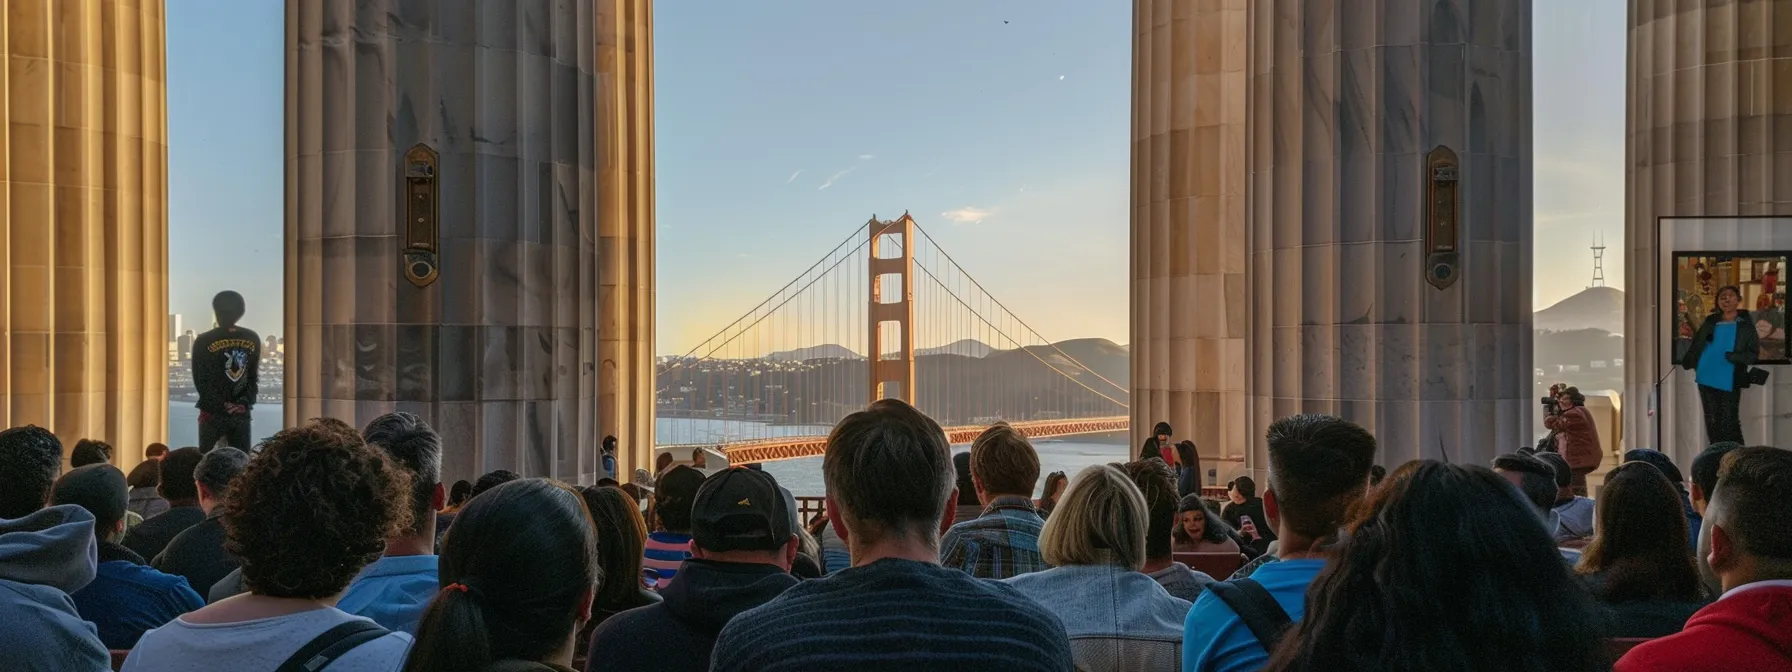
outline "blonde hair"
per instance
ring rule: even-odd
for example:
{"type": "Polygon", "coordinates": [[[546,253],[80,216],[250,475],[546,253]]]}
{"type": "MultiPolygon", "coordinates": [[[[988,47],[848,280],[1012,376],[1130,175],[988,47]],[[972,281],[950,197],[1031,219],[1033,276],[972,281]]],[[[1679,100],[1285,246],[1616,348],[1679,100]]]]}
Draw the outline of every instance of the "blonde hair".
{"type": "Polygon", "coordinates": [[[1143,567],[1146,557],[1147,508],[1140,490],[1124,472],[1109,466],[1098,465],[1086,468],[1075,476],[1044,526],[1039,543],[1043,558],[1050,566],[1089,565],[1113,565],[1135,571],[1143,567]]]}

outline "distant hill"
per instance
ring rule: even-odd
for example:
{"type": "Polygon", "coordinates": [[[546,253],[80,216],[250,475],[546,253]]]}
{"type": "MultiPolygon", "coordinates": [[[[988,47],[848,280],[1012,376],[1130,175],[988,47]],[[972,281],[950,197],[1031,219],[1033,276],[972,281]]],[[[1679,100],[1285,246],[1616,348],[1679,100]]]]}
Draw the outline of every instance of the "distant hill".
{"type": "Polygon", "coordinates": [[[1594,329],[1621,335],[1624,330],[1624,291],[1609,287],[1593,287],[1571,296],[1533,314],[1533,329],[1539,331],[1575,331],[1587,329],[1594,329]]]}
{"type": "Polygon", "coordinates": [[[861,355],[843,346],[832,344],[828,344],[787,351],[777,352],[767,355],[766,359],[783,362],[816,360],[821,359],[862,359],[861,355]]]}
{"type": "Polygon", "coordinates": [[[917,349],[916,356],[944,355],[948,354],[976,358],[982,358],[987,356],[994,350],[991,346],[974,339],[964,339],[941,347],[917,349]]]}

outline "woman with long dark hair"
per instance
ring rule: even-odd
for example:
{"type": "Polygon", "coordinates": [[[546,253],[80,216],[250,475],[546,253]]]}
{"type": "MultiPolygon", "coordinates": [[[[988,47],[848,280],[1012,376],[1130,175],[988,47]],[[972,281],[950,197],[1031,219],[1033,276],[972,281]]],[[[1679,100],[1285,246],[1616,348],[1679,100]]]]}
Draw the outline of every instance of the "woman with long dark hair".
{"type": "Polygon", "coordinates": [[[578,626],[589,618],[593,595],[601,579],[592,522],[580,495],[567,487],[544,479],[523,479],[502,484],[472,499],[459,515],[443,546],[439,570],[440,591],[425,612],[404,670],[408,672],[570,672],[578,626]]]}
{"type": "Polygon", "coordinates": [[[600,568],[605,580],[595,596],[591,617],[581,633],[580,643],[588,641],[590,633],[601,623],[621,611],[660,602],[660,595],[646,588],[643,578],[644,546],[647,530],[637,502],[616,487],[589,487],[580,492],[590,514],[596,536],[600,568]]]}
{"type": "Polygon", "coordinates": [[[1061,471],[1055,471],[1047,475],[1041,497],[1037,499],[1035,505],[1041,517],[1048,517],[1055,507],[1068,483],[1068,479],[1065,473],[1061,471]]]}
{"type": "Polygon", "coordinates": [[[1688,543],[1687,522],[1674,486],[1657,468],[1643,462],[1629,462],[1608,473],[1596,504],[1597,526],[1593,540],[1585,549],[1576,570],[1594,595],[1614,614],[1610,636],[1654,638],[1677,633],[1704,602],[1692,550],[1688,543]]]}
{"type": "Polygon", "coordinates": [[[1536,512],[1504,478],[1483,467],[1416,461],[1403,466],[1359,503],[1330,562],[1308,591],[1304,618],[1283,637],[1265,670],[1313,672],[1547,671],[1607,669],[1596,606],[1563,562],[1549,533],[1538,522],[1536,512]]]}
{"type": "Polygon", "coordinates": [[[1184,440],[1175,444],[1175,454],[1177,461],[1174,467],[1178,476],[1178,496],[1184,496],[1200,493],[1201,462],[1196,445],[1192,441],[1184,440]]]}
{"type": "Polygon", "coordinates": [[[1749,385],[1748,368],[1757,362],[1759,350],[1759,337],[1748,311],[1740,309],[1741,293],[1737,286],[1722,286],[1717,291],[1717,307],[1704,320],[1691,340],[1690,346],[1678,362],[1681,367],[1695,372],[1709,443],[1730,442],[1745,444],[1740,423],[1739,406],[1741,391],[1749,385]]]}

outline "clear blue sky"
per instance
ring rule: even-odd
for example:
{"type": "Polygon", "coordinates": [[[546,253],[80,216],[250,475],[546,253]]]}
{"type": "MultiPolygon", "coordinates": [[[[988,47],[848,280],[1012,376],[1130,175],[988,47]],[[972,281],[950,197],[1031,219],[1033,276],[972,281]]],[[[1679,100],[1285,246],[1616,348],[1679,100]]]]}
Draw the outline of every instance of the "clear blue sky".
{"type": "MultiPolygon", "coordinates": [[[[1126,0],[920,0],[903,3],[782,0],[774,2],[659,2],[656,17],[660,349],[682,351],[786,282],[872,214],[889,217],[908,209],[996,296],[1052,339],[1095,336],[1126,342],[1131,3],[1126,0]]],[[[210,295],[225,286],[244,292],[252,306],[247,325],[262,332],[281,332],[283,2],[172,0],[168,6],[171,308],[193,325],[207,321],[210,295]]],[[[1624,6],[1623,0],[1535,1],[1535,106],[1538,308],[1586,285],[1591,229],[1607,230],[1609,284],[1622,285],[1624,6]]]]}

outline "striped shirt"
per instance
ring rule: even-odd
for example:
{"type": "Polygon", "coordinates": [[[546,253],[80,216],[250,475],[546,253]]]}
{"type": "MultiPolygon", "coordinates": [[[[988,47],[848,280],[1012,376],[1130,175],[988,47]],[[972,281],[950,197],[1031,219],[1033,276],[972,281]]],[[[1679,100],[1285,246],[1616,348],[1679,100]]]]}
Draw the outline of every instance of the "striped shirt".
{"type": "Polygon", "coordinates": [[[941,544],[941,565],[962,570],[974,577],[988,579],[1008,579],[1019,575],[1049,569],[1038,548],[1044,522],[1028,497],[999,497],[992,501],[979,517],[956,524],[945,534],[941,544]]]}
{"type": "Polygon", "coordinates": [[[643,567],[647,570],[652,570],[658,577],[650,587],[656,590],[661,590],[673,580],[684,561],[692,557],[691,548],[692,537],[688,534],[660,531],[653,531],[646,538],[643,567]]]}
{"type": "Polygon", "coordinates": [[[885,559],[798,584],[768,603],[733,618],[719,635],[712,656],[712,671],[808,672],[818,670],[873,672],[880,670],[977,670],[981,672],[1066,672],[1073,669],[1069,640],[1061,620],[1010,585],[973,578],[960,571],[911,560],[885,559]]]}

